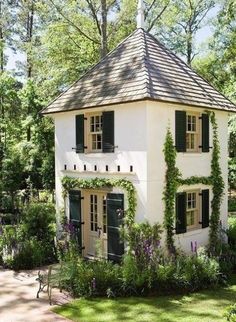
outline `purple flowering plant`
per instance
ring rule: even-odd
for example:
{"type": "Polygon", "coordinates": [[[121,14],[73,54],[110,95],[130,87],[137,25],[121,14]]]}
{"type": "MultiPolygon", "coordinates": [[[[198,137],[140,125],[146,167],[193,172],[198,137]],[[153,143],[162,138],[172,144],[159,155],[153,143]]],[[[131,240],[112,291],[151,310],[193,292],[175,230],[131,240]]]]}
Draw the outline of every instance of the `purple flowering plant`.
{"type": "Polygon", "coordinates": [[[158,260],[160,253],[160,240],[162,230],[159,224],[150,225],[147,221],[146,223],[135,224],[130,227],[126,236],[126,239],[128,243],[129,248],[129,252],[133,255],[140,270],[156,264],[158,260]]]}

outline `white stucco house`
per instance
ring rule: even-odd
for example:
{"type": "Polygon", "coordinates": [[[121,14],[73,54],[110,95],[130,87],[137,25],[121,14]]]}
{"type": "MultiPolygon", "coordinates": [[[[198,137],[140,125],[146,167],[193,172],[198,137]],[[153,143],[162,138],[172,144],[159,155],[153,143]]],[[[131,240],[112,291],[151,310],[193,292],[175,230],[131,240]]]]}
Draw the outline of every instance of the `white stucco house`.
{"type": "MultiPolygon", "coordinates": [[[[225,184],[225,193],[221,208],[221,220],[224,227],[227,222],[227,126],[229,113],[236,111],[236,107],[225,97],[218,92],[208,83],[144,29],[138,28],[94,67],[42,111],[43,115],[53,118],[55,125],[56,197],[57,210],[65,206],[68,217],[79,225],[79,232],[84,256],[96,256],[96,240],[102,241],[104,257],[112,258],[121,256],[124,250],[119,243],[119,232],[115,229],[118,225],[117,209],[127,209],[127,197],[124,190],[116,188],[72,190],[64,203],[61,180],[65,176],[76,178],[125,178],[134,184],[137,197],[137,209],[135,219],[138,223],[147,220],[151,223],[162,223],[164,210],[163,191],[165,184],[165,164],[163,150],[167,128],[169,126],[173,135],[177,152],[177,165],[185,178],[193,176],[209,176],[211,169],[212,130],[207,111],[214,111],[218,125],[221,154],[220,164],[225,184]]],[[[211,213],[210,203],[212,198],[211,186],[198,184],[190,186],[181,186],[178,191],[183,198],[182,217],[176,212],[176,221],[183,220],[176,228],[175,241],[177,246],[187,252],[191,251],[191,241],[199,246],[208,244],[209,220],[211,213]]]]}

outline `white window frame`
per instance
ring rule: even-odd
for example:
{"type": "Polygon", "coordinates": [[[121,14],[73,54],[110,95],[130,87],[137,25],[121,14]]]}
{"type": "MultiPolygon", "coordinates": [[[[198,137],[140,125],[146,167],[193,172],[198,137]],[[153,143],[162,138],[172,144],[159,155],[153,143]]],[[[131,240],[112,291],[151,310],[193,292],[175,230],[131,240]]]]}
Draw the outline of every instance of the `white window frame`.
{"type": "MultiPolygon", "coordinates": [[[[186,152],[200,152],[200,147],[199,149],[201,133],[200,132],[200,123],[199,119],[200,115],[201,114],[193,112],[189,111],[190,112],[186,112],[186,152]],[[189,117],[192,119],[194,117],[196,121],[195,126],[195,131],[193,128],[191,129],[188,128],[189,122],[188,123],[189,117]],[[193,136],[194,138],[194,146],[192,147],[188,147],[187,140],[188,135],[189,137],[193,136]]],[[[193,124],[191,121],[190,123],[193,125],[193,124]]]]}
{"type": "MultiPolygon", "coordinates": [[[[102,151],[103,134],[102,127],[102,116],[103,116],[102,112],[96,112],[94,113],[90,113],[85,115],[85,117],[87,120],[87,124],[85,134],[85,140],[87,148],[87,153],[101,153],[102,151]],[[100,123],[99,121],[100,127],[99,131],[92,131],[91,127],[92,123],[91,122],[92,118],[95,118],[98,117],[100,118],[100,123]],[[100,135],[101,137],[101,149],[95,148],[93,146],[93,136],[97,136],[100,135]]],[[[98,142],[100,141],[95,141],[98,142]]],[[[94,124],[96,124],[95,122],[94,124]]]]}
{"type": "Polygon", "coordinates": [[[200,195],[201,191],[198,189],[194,189],[196,190],[191,190],[185,191],[186,193],[186,227],[187,231],[195,230],[200,228],[200,224],[201,206],[201,200],[200,195]],[[190,194],[194,194],[196,195],[195,206],[189,208],[188,205],[188,197],[190,194]],[[188,212],[191,213],[189,212],[194,211],[194,223],[193,225],[189,225],[187,224],[188,212]]]}

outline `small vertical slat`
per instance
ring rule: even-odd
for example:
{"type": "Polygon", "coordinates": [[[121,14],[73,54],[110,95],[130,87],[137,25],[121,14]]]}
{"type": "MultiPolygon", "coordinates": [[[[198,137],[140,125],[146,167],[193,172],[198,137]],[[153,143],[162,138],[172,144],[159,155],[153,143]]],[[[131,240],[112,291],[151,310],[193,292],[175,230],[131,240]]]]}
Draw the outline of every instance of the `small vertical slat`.
{"type": "Polygon", "coordinates": [[[104,154],[105,153],[110,153],[114,152],[114,111],[106,111],[108,112],[103,112],[103,122],[102,126],[103,130],[103,142],[102,146],[104,154]]]}
{"type": "Polygon", "coordinates": [[[75,121],[76,123],[76,153],[84,153],[84,115],[82,114],[80,115],[76,115],[75,121]]]}
{"type": "Polygon", "coordinates": [[[124,202],[124,195],[122,194],[108,193],[107,196],[107,214],[108,236],[108,259],[116,262],[120,262],[123,254],[124,254],[124,244],[120,237],[120,226],[121,226],[123,222],[124,202]]]}
{"type": "Polygon", "coordinates": [[[186,112],[184,111],[175,111],[175,143],[177,152],[186,152],[186,112]]]}
{"type": "Polygon", "coordinates": [[[209,194],[209,189],[205,189],[204,191],[203,189],[201,193],[202,197],[202,228],[205,228],[209,226],[209,194]]]}
{"type": "Polygon", "coordinates": [[[202,114],[202,152],[209,152],[209,115],[207,114],[202,114]]]}
{"type": "Polygon", "coordinates": [[[182,193],[178,193],[176,196],[176,234],[186,233],[186,193],[184,192],[182,193]]]}

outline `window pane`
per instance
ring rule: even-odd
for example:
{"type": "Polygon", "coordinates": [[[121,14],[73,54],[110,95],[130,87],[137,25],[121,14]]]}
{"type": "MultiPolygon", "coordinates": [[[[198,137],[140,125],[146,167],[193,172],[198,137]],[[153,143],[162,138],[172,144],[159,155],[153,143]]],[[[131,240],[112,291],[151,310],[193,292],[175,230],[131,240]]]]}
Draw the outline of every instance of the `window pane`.
{"type": "Polygon", "coordinates": [[[195,223],[195,213],[194,211],[190,211],[188,212],[187,213],[187,226],[193,226],[195,223]]]}
{"type": "Polygon", "coordinates": [[[192,116],[192,131],[194,131],[195,133],[196,129],[196,116],[192,116]]]}

